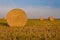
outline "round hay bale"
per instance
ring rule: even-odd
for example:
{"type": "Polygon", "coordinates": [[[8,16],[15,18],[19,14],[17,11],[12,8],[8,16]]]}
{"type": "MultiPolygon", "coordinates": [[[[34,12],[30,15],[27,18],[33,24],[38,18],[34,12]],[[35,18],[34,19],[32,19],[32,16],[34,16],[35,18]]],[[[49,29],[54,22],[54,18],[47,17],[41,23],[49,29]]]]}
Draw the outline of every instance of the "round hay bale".
{"type": "Polygon", "coordinates": [[[41,15],[40,20],[43,21],[44,19],[43,15],[42,17],[41,15]]]}
{"type": "Polygon", "coordinates": [[[54,17],[52,16],[50,16],[49,19],[50,21],[54,21],[54,17]]]}
{"type": "Polygon", "coordinates": [[[26,24],[27,20],[27,16],[25,12],[21,9],[14,9],[10,11],[9,11],[6,18],[7,22],[9,26],[13,27],[18,26],[16,27],[23,26],[26,24]]]}

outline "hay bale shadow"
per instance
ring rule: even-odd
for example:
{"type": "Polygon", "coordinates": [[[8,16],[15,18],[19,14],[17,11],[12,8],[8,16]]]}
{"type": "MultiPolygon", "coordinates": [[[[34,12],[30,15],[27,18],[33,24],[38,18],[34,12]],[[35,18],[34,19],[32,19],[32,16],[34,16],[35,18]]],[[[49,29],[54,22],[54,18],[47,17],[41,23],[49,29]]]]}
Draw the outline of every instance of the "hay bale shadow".
{"type": "Polygon", "coordinates": [[[6,26],[10,26],[6,23],[0,23],[0,25],[6,26]]]}

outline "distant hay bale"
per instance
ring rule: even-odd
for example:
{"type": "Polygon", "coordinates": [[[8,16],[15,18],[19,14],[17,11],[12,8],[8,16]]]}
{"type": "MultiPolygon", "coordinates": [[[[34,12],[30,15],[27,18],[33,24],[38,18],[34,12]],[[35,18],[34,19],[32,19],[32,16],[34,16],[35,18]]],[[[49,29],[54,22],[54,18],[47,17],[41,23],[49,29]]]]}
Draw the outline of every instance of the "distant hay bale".
{"type": "Polygon", "coordinates": [[[9,11],[6,18],[8,25],[12,27],[17,27],[24,26],[26,24],[27,20],[27,16],[25,12],[23,10],[19,9],[12,9],[14,10],[9,11]]]}
{"type": "Polygon", "coordinates": [[[8,19],[6,18],[5,16],[4,20],[8,19]]]}
{"type": "Polygon", "coordinates": [[[50,21],[54,21],[54,17],[52,16],[50,16],[49,19],[50,21]]]}
{"type": "Polygon", "coordinates": [[[42,16],[40,16],[40,20],[43,21],[44,19],[44,17],[42,16]]]}

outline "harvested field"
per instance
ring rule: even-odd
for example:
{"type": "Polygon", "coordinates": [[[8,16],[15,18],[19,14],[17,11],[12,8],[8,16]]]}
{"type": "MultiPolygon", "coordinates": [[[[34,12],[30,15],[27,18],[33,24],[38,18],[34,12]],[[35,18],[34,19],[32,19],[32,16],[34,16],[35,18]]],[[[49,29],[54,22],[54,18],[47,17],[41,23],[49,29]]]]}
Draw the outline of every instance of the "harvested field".
{"type": "Polygon", "coordinates": [[[46,20],[42,21],[39,20],[41,19],[28,19],[28,20],[27,24],[23,27],[9,27],[5,20],[1,19],[3,20],[0,20],[0,40],[60,40],[60,19],[57,19],[53,21],[46,20]]]}

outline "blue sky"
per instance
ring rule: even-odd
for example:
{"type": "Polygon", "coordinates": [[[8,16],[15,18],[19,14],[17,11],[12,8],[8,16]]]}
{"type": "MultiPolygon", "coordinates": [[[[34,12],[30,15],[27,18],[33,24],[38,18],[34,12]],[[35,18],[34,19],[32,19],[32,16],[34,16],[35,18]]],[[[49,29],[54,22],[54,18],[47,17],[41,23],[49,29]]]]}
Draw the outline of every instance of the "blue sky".
{"type": "Polygon", "coordinates": [[[50,16],[54,16],[56,18],[60,18],[60,0],[0,0],[0,10],[1,14],[0,12],[0,18],[2,18],[6,16],[9,10],[10,12],[10,10],[15,8],[19,8],[23,9],[26,13],[29,19],[30,18],[39,18],[41,16],[45,16],[43,17],[48,18],[50,16]]]}

